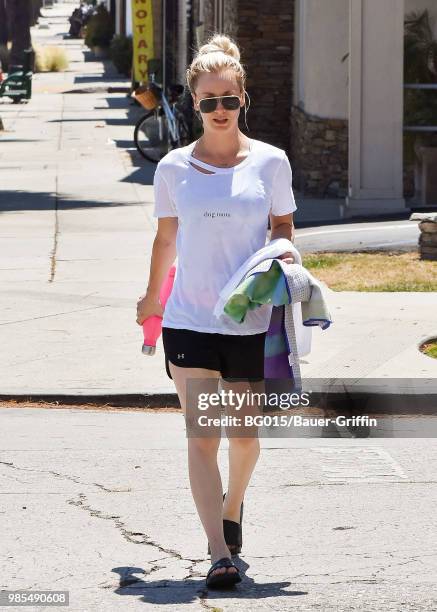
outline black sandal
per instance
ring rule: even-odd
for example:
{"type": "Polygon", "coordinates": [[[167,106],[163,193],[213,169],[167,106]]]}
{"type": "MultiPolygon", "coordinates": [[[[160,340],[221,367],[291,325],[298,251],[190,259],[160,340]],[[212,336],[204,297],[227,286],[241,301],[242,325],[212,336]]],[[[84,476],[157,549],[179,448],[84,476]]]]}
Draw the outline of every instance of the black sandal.
{"type": "Polygon", "coordinates": [[[243,509],[243,501],[240,508],[240,521],[239,523],[227,519],[223,519],[223,524],[224,534],[225,540],[232,555],[236,555],[240,553],[242,549],[242,531],[243,509]]]}
{"type": "MultiPolygon", "coordinates": [[[[236,555],[240,553],[242,549],[242,531],[243,509],[243,503],[242,501],[240,511],[240,522],[238,523],[227,519],[223,519],[223,528],[225,541],[230,551],[232,556],[236,555]]],[[[211,555],[210,546],[208,542],[208,547],[207,554],[211,555]]],[[[223,493],[223,500],[225,499],[226,493],[223,493]]]]}
{"type": "Polygon", "coordinates": [[[228,557],[223,557],[214,563],[209,570],[206,579],[206,586],[210,588],[229,588],[242,581],[238,568],[235,565],[228,557]],[[220,568],[229,568],[231,567],[235,567],[237,571],[232,573],[228,571],[218,574],[211,575],[213,571],[220,568]]]}

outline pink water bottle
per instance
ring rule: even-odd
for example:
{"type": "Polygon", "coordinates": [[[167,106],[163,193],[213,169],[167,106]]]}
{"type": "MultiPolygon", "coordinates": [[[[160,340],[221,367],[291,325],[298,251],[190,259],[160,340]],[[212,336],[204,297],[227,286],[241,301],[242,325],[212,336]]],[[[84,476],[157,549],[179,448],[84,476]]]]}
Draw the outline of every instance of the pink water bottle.
{"type": "MultiPolygon", "coordinates": [[[[142,347],[142,353],[151,356],[155,354],[156,348],[156,343],[162,329],[162,317],[154,315],[147,318],[143,323],[144,343],[142,347]]],[[[159,298],[162,307],[165,308],[166,303],[171,293],[175,277],[176,267],[172,266],[170,269],[168,274],[161,287],[159,298]]]]}

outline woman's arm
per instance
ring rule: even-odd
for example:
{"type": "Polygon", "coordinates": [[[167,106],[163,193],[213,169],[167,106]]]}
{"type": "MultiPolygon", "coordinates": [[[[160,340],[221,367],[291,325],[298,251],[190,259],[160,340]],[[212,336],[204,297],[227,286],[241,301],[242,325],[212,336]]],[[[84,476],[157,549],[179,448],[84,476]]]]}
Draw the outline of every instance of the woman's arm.
{"type": "Polygon", "coordinates": [[[177,217],[162,217],[158,219],[158,229],[153,243],[148,286],[145,294],[138,299],[137,306],[137,317],[136,322],[140,325],[150,316],[154,315],[163,316],[163,309],[159,301],[159,295],[161,287],[176,257],[176,237],[178,226],[178,221],[177,217]]]}
{"type": "MultiPolygon", "coordinates": [[[[285,238],[294,243],[294,235],[293,214],[291,213],[286,215],[276,216],[270,213],[271,236],[271,240],[279,238],[285,238]]],[[[287,260],[287,263],[294,263],[294,258],[290,251],[280,256],[279,259],[287,260]]]]}

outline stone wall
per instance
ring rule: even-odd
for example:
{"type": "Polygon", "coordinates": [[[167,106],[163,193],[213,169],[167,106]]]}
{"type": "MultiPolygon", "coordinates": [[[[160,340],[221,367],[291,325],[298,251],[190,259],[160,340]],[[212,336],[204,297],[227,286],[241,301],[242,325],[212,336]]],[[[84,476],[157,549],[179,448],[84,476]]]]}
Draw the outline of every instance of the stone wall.
{"type": "Polygon", "coordinates": [[[294,29],[294,0],[275,0],[275,2],[267,2],[259,0],[238,0],[238,23],[237,36],[242,54],[242,61],[247,71],[247,82],[246,87],[252,103],[247,114],[248,133],[244,121],[244,113],[241,113],[241,129],[251,137],[268,142],[289,152],[290,132],[290,115],[293,92],[292,76],[294,29]]]}
{"type": "Polygon", "coordinates": [[[297,106],[293,106],[291,114],[291,125],[290,158],[294,176],[294,185],[302,194],[320,197],[343,197],[347,196],[348,180],[348,121],[341,119],[330,119],[317,117],[309,115],[297,106]]]}
{"type": "Polygon", "coordinates": [[[413,213],[409,219],[413,221],[419,221],[418,227],[420,231],[419,240],[419,251],[420,259],[437,261],[437,213],[433,212],[427,213],[413,213]]]}

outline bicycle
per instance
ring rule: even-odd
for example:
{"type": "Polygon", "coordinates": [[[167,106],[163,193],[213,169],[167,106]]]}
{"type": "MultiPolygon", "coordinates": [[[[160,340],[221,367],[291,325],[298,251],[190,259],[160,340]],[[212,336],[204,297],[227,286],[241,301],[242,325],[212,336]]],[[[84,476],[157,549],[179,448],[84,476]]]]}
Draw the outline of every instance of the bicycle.
{"type": "Polygon", "coordinates": [[[179,101],[184,89],[183,85],[173,84],[168,86],[167,90],[169,98],[168,100],[160,85],[155,82],[155,74],[151,73],[150,82],[143,91],[139,90],[133,96],[149,111],[139,119],[135,126],[134,133],[134,142],[139,153],[146,159],[157,164],[170,150],[189,144],[190,140],[190,131],[184,113],[178,106],[179,101]]]}

